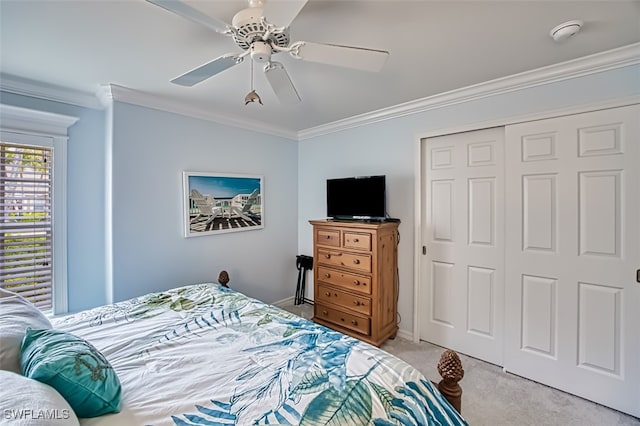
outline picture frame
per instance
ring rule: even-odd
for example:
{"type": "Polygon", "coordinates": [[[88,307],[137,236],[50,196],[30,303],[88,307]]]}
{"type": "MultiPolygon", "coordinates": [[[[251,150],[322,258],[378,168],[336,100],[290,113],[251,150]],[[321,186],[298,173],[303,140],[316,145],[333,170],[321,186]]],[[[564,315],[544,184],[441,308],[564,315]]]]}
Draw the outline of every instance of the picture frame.
{"type": "Polygon", "coordinates": [[[263,206],[264,192],[264,178],[259,175],[206,172],[183,171],[183,187],[184,237],[190,237],[219,234],[260,229],[264,228],[263,206]]]}

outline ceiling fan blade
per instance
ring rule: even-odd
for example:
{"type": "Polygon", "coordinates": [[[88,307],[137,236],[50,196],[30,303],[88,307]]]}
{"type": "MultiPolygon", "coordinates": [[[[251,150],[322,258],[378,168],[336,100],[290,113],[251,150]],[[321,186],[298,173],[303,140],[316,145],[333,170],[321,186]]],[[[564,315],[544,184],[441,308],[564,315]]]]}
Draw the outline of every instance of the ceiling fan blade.
{"type": "Polygon", "coordinates": [[[304,60],[360,70],[375,72],[380,71],[386,62],[389,55],[388,51],[340,45],[305,42],[296,42],[291,45],[290,54],[295,58],[304,60]]]}
{"type": "Polygon", "coordinates": [[[244,59],[245,54],[235,55],[237,54],[228,54],[217,58],[190,71],[172,80],[170,82],[178,85],[190,87],[207,79],[229,68],[242,62],[244,59]]]}
{"type": "Polygon", "coordinates": [[[219,33],[226,33],[229,26],[224,22],[203,13],[180,0],[145,0],[168,11],[172,12],[185,18],[205,26],[219,33]]]}
{"type": "Polygon", "coordinates": [[[282,64],[278,62],[270,62],[265,68],[265,75],[280,102],[284,104],[292,104],[300,102],[301,99],[290,78],[286,70],[282,64]]]}
{"type": "Polygon", "coordinates": [[[263,14],[268,22],[280,27],[289,27],[292,22],[296,17],[307,2],[309,0],[264,0],[263,14]]]}

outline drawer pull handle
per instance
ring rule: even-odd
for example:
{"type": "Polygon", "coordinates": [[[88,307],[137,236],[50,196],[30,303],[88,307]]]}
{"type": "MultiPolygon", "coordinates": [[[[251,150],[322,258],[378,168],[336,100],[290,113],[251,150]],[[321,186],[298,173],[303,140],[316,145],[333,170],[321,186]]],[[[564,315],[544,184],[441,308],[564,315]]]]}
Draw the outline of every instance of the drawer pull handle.
{"type": "Polygon", "coordinates": [[[339,319],[343,322],[346,320],[343,318],[339,319]]]}
{"type": "Polygon", "coordinates": [[[359,259],[355,259],[354,258],[353,263],[357,265],[358,264],[360,264],[360,260],[359,259]]]}
{"type": "Polygon", "coordinates": [[[360,306],[361,304],[361,302],[360,302],[356,300],[353,302],[355,306],[360,306]]]}
{"type": "Polygon", "coordinates": [[[330,278],[331,276],[331,274],[327,273],[325,273],[324,276],[326,278],[330,278]]]}
{"type": "Polygon", "coordinates": [[[357,286],[360,285],[360,281],[359,280],[355,280],[354,279],[353,284],[357,286]]]}
{"type": "Polygon", "coordinates": [[[325,292],[325,296],[330,297],[331,296],[330,292],[325,292]]]}
{"type": "Polygon", "coordinates": [[[354,238],[353,241],[354,243],[358,243],[359,241],[359,239],[358,238],[354,238]]]}
{"type": "Polygon", "coordinates": [[[324,310],[323,312],[322,310],[322,314],[326,316],[327,314],[328,316],[328,311],[324,310]]]}
{"type": "Polygon", "coordinates": [[[327,240],[328,239],[331,239],[331,235],[326,235],[327,240]]]}
{"type": "Polygon", "coordinates": [[[352,320],[351,323],[352,325],[357,326],[358,324],[357,320],[352,320]]]}
{"type": "Polygon", "coordinates": [[[331,254],[326,254],[323,256],[327,259],[330,259],[331,258],[331,254]]]}

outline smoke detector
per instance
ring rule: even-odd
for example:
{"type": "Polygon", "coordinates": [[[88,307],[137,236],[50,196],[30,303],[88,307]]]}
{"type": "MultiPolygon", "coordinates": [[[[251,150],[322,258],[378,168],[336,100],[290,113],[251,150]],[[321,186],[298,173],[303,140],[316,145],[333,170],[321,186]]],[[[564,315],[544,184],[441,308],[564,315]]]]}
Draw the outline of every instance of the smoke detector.
{"type": "Polygon", "coordinates": [[[571,20],[563,23],[553,28],[550,32],[550,36],[557,42],[562,42],[579,32],[584,23],[579,20],[571,20]]]}

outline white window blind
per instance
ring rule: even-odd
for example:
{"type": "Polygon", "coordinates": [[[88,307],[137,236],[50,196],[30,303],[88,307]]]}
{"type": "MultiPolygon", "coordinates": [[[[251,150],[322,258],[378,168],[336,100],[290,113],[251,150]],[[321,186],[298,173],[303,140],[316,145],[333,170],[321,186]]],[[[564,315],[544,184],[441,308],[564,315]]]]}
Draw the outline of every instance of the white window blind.
{"type": "Polygon", "coordinates": [[[47,310],[52,308],[52,279],[53,269],[52,254],[53,240],[52,217],[52,183],[53,149],[49,147],[24,145],[4,142],[0,143],[0,287],[18,293],[41,309],[47,310]]]}

